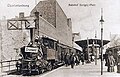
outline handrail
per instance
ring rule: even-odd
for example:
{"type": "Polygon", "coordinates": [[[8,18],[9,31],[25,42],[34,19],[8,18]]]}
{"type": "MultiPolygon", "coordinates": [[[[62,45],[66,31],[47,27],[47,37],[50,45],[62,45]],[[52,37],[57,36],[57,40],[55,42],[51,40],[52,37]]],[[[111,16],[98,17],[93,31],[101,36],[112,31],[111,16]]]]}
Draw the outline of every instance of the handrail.
{"type": "Polygon", "coordinates": [[[15,62],[19,60],[11,60],[13,59],[6,61],[2,61],[1,59],[0,63],[1,67],[0,68],[1,68],[1,72],[3,72],[3,67],[8,67],[9,71],[10,71],[10,66],[15,66],[17,64],[13,63],[15,64],[11,64],[11,62],[15,62]],[[8,63],[10,64],[3,65],[3,63],[8,63]]]}
{"type": "Polygon", "coordinates": [[[9,60],[7,61],[0,61],[0,63],[12,62],[17,61],[19,60],[9,60]]]}

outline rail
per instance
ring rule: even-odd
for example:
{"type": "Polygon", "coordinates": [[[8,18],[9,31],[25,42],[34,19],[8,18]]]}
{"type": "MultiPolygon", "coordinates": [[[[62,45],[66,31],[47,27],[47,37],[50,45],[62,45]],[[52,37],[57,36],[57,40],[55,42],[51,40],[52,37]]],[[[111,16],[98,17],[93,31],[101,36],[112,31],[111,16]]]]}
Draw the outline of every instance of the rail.
{"type": "Polygon", "coordinates": [[[0,65],[1,71],[2,72],[3,72],[3,68],[8,67],[7,69],[9,69],[6,71],[14,70],[12,69],[11,68],[11,67],[16,65],[16,62],[17,61],[19,60],[12,60],[13,59],[6,61],[2,61],[1,59],[0,63],[1,67],[0,65]],[[15,63],[13,63],[14,61],[15,63]]]}

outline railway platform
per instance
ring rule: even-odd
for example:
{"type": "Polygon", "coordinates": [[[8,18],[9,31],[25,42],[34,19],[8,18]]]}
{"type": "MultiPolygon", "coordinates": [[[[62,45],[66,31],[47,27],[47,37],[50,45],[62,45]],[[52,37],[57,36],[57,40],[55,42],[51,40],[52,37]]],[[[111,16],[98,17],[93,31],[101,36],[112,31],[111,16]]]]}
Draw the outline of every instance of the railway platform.
{"type": "MultiPolygon", "coordinates": [[[[94,62],[82,65],[82,64],[79,65],[74,67],[74,69],[71,69],[70,66],[66,67],[67,66],[63,66],[48,72],[45,72],[44,74],[32,76],[27,76],[30,77],[120,77],[120,73],[118,73],[116,72],[117,70],[115,65],[115,72],[108,72],[107,73],[107,68],[105,65],[103,68],[103,75],[101,75],[100,66],[100,60],[99,60],[97,65],[96,66],[94,62]]],[[[22,75],[3,75],[3,77],[22,77],[22,75]]],[[[26,75],[25,77],[27,77],[26,75]]]]}

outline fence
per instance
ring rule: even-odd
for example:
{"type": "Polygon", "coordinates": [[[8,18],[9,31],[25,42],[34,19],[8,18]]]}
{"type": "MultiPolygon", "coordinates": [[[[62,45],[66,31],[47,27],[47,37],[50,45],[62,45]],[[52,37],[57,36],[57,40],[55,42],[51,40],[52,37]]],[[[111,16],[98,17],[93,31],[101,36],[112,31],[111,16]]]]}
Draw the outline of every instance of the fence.
{"type": "MultiPolygon", "coordinates": [[[[12,59],[8,61],[2,61],[2,59],[0,63],[1,67],[0,65],[1,71],[2,72],[3,72],[6,70],[2,70],[5,68],[8,69],[6,71],[10,71],[13,70],[13,68],[11,68],[11,67],[16,65],[16,61],[19,61],[17,60],[12,60],[12,59]],[[7,67],[8,68],[6,68],[6,67],[7,67]]],[[[14,69],[15,70],[15,67],[14,69]]]]}

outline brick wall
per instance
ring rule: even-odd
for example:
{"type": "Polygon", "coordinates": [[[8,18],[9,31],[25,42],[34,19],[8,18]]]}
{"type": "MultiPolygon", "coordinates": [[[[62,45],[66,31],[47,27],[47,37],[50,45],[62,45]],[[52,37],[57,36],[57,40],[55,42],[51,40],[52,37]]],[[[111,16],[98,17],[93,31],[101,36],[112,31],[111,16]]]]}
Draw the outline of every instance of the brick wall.
{"type": "MultiPolygon", "coordinates": [[[[40,30],[41,32],[48,33],[47,35],[51,37],[55,38],[60,41],[60,42],[69,46],[72,46],[72,27],[70,18],[68,21],[66,14],[65,16],[65,14],[62,9],[56,1],[57,0],[47,0],[45,1],[40,1],[36,7],[31,11],[31,15],[34,15],[34,12],[37,10],[40,14],[41,16],[42,14],[42,18],[43,18],[51,24],[53,25],[51,26],[53,26],[55,30],[54,30],[50,28],[45,23],[44,25],[44,29],[47,29],[43,31],[44,30],[41,30],[42,27],[40,27],[40,30]],[[48,28],[48,32],[47,30],[48,28]],[[52,32],[54,33],[51,33],[52,32]]],[[[41,25],[42,24],[43,26],[43,22],[38,23],[41,25]]]]}
{"type": "Polygon", "coordinates": [[[72,31],[70,18],[69,20],[67,17],[57,2],[56,5],[56,27],[59,39],[59,40],[67,45],[72,46],[72,31]],[[68,23],[69,23],[69,24],[68,25],[68,23]]]}
{"type": "MultiPolygon", "coordinates": [[[[39,17],[39,36],[43,36],[42,35],[53,38],[57,40],[58,38],[57,39],[56,29],[53,25],[41,17],[39,17]]],[[[33,37],[37,37],[38,35],[38,31],[36,30],[38,29],[34,30],[35,36],[33,37]]]]}
{"type": "Polygon", "coordinates": [[[54,0],[49,0],[45,1],[40,1],[36,6],[31,12],[31,15],[34,15],[34,12],[37,10],[40,14],[41,16],[42,14],[42,17],[54,26],[56,26],[56,22],[55,17],[56,17],[55,10],[56,6],[55,8],[56,1],[54,0]]]}

